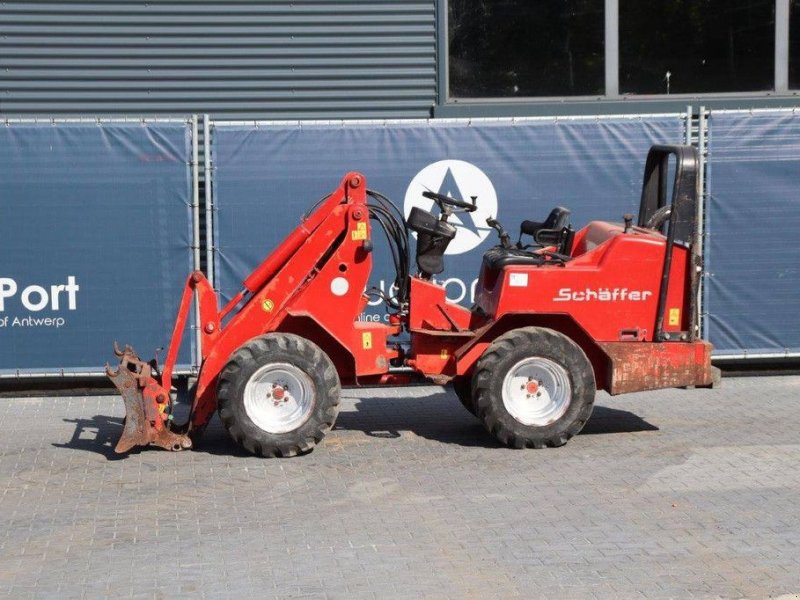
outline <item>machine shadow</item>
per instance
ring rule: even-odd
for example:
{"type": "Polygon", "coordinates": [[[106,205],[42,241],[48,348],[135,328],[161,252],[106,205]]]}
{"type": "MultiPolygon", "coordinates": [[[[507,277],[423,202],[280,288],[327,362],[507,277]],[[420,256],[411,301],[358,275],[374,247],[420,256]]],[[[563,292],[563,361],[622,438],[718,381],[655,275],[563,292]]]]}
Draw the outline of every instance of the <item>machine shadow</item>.
{"type": "Polygon", "coordinates": [[[659,431],[658,427],[652,424],[635,414],[628,411],[602,406],[595,406],[592,415],[579,435],[611,434],[620,433],[630,433],[650,431],[659,431]]]}
{"type": "MultiPolygon", "coordinates": [[[[344,391],[345,408],[337,419],[335,430],[357,431],[374,438],[400,438],[403,432],[410,432],[424,439],[467,447],[501,448],[501,444],[485,430],[480,422],[463,408],[452,392],[446,391],[415,397],[390,397],[382,396],[354,398],[344,391]]],[[[113,448],[123,429],[123,418],[96,415],[90,418],[63,419],[76,425],[71,439],[63,443],[52,443],[54,447],[93,452],[101,455],[110,461],[125,459],[128,455],[146,451],[165,452],[157,448],[139,448],[125,454],[116,454],[113,448]]],[[[631,412],[603,406],[595,406],[593,413],[580,435],[589,435],[657,431],[659,428],[631,412]]],[[[201,438],[195,451],[214,455],[247,457],[251,455],[231,439],[215,415],[201,438]]]]}
{"type": "MultiPolygon", "coordinates": [[[[337,420],[335,429],[342,430],[360,431],[371,437],[398,438],[404,430],[423,438],[461,446],[495,448],[501,447],[497,440],[486,431],[481,423],[463,408],[452,392],[445,391],[423,397],[410,398],[363,397],[354,399],[356,411],[342,411],[337,420]]],[[[657,431],[657,427],[631,412],[603,406],[595,406],[593,413],[580,435],[587,435],[657,431]]]]}
{"type": "Polygon", "coordinates": [[[400,438],[403,432],[410,432],[420,437],[445,443],[471,447],[501,448],[496,439],[486,432],[482,425],[464,409],[453,395],[445,392],[441,392],[421,397],[406,398],[378,397],[365,397],[355,398],[355,409],[340,412],[335,426],[335,430],[359,431],[370,437],[385,438],[400,438]]]}
{"type": "MultiPolygon", "coordinates": [[[[75,427],[72,437],[69,441],[62,443],[52,443],[52,447],[92,452],[104,456],[108,461],[124,460],[127,456],[150,451],[165,452],[165,450],[155,447],[137,447],[124,454],[118,454],[114,451],[114,447],[122,432],[124,419],[120,417],[111,417],[103,415],[96,415],[90,418],[64,419],[65,422],[74,423],[75,427]]],[[[226,433],[215,415],[208,427],[200,439],[199,446],[196,451],[217,455],[234,456],[251,456],[248,452],[233,441],[226,433]]]]}
{"type": "MultiPolygon", "coordinates": [[[[95,415],[94,417],[88,418],[64,419],[64,422],[76,424],[71,440],[64,443],[52,443],[53,447],[93,452],[105,456],[109,461],[124,459],[128,454],[118,454],[114,452],[114,447],[123,429],[123,417],[111,417],[103,415],[95,415]]],[[[136,453],[139,449],[135,449],[131,452],[136,453]]]]}

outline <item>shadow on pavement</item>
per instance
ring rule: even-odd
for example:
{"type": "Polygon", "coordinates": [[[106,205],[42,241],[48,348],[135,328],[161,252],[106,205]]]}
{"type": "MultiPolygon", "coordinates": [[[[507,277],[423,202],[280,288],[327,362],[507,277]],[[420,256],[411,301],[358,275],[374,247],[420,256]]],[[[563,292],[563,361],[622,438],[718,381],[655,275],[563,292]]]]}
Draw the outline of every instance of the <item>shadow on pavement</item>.
{"type": "MultiPolygon", "coordinates": [[[[402,399],[377,397],[355,399],[355,412],[340,413],[335,429],[361,431],[370,437],[399,438],[402,431],[409,431],[423,438],[462,446],[496,448],[502,446],[484,428],[478,419],[469,414],[451,393],[442,392],[420,398],[402,399]]],[[[658,431],[657,427],[628,411],[596,405],[592,415],[580,435],[627,433],[647,431],[658,431]]]]}
{"type": "MultiPolygon", "coordinates": [[[[114,451],[114,447],[122,432],[123,426],[123,418],[99,415],[93,417],[78,419],[64,419],[65,422],[74,423],[75,427],[72,437],[67,443],[52,443],[53,447],[93,452],[105,456],[109,461],[121,460],[132,454],[137,454],[143,451],[167,452],[159,447],[137,447],[124,454],[118,454],[114,451]]],[[[236,456],[250,456],[250,454],[233,441],[222,428],[215,416],[207,431],[201,436],[198,451],[215,455],[236,456]]]]}
{"type": "Polygon", "coordinates": [[[72,438],[67,443],[53,443],[53,447],[89,451],[103,455],[109,460],[119,460],[128,456],[114,453],[114,447],[123,430],[123,418],[100,415],[96,415],[91,418],[64,419],[65,422],[74,423],[75,427],[72,438]]]}
{"type": "Polygon", "coordinates": [[[360,431],[369,437],[386,438],[400,438],[403,431],[408,431],[420,437],[445,443],[471,447],[497,448],[501,446],[494,437],[487,433],[479,421],[466,412],[455,398],[444,392],[440,392],[422,397],[410,398],[392,398],[380,397],[355,399],[355,411],[351,411],[340,413],[336,423],[336,430],[360,431]]]}
{"type": "Polygon", "coordinates": [[[648,431],[659,431],[658,427],[646,421],[637,415],[628,411],[601,406],[595,406],[592,415],[579,435],[630,433],[648,431]]]}
{"type": "MultiPolygon", "coordinates": [[[[367,398],[350,398],[356,409],[340,413],[335,426],[335,430],[360,431],[371,438],[401,438],[401,432],[408,431],[425,439],[468,447],[500,448],[500,444],[483,427],[481,423],[464,409],[453,395],[446,391],[421,397],[407,398],[375,397],[367,398]]],[[[113,448],[122,430],[123,418],[98,415],[91,418],[64,419],[76,425],[71,439],[64,443],[53,443],[54,447],[95,452],[111,460],[124,459],[128,454],[117,455],[113,448]]],[[[595,406],[593,414],[581,433],[587,435],[658,431],[657,427],[631,412],[602,406],[595,406]]],[[[231,440],[215,416],[200,440],[197,451],[214,455],[249,456],[249,453],[231,440]]],[[[141,451],[134,449],[132,453],[141,451]]]]}

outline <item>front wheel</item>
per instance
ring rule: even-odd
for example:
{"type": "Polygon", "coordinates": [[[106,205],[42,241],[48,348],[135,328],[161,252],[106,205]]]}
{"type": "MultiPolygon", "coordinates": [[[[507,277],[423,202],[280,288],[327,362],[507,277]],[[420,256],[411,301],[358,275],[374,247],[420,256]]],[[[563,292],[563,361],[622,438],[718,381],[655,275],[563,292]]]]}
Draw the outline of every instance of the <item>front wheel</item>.
{"type": "Polygon", "coordinates": [[[489,432],[505,445],[517,448],[531,447],[536,448],[561,446],[581,430],[591,414],[596,390],[593,369],[583,350],[569,338],[553,330],[536,327],[526,327],[513,330],[497,338],[486,350],[477,363],[473,380],[473,397],[477,414],[489,432]]]}
{"type": "Polygon", "coordinates": [[[333,426],[338,412],[340,382],[332,361],[317,345],[297,335],[278,333],[272,333],[252,339],[234,352],[219,378],[217,393],[219,415],[226,429],[233,439],[253,454],[269,457],[276,456],[288,457],[310,451],[333,426]]]}

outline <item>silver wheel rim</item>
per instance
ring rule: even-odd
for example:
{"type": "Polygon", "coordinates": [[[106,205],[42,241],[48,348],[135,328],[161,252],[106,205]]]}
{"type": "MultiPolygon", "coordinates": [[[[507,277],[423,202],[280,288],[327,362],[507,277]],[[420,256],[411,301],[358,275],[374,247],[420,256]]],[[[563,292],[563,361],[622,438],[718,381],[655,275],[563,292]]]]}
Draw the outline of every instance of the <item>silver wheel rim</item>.
{"type": "Polygon", "coordinates": [[[557,363],[549,359],[540,357],[522,359],[510,369],[503,381],[502,398],[506,410],[520,423],[530,426],[546,426],[556,421],[563,416],[571,402],[571,384],[567,370],[557,363]]]}
{"type": "Polygon", "coordinates": [[[286,363],[271,363],[260,368],[249,378],[244,391],[244,406],[247,415],[256,426],[269,433],[285,433],[295,430],[309,419],[315,405],[314,384],[308,375],[296,366],[286,363]]]}

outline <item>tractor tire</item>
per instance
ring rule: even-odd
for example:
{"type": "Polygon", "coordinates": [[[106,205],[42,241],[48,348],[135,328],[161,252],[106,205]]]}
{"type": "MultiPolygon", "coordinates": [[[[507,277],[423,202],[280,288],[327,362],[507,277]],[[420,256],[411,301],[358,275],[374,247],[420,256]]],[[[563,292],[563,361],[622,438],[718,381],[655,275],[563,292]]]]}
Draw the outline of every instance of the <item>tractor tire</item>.
{"type": "Polygon", "coordinates": [[[456,395],[461,403],[468,412],[474,416],[477,416],[476,409],[472,398],[471,377],[467,376],[457,376],[452,381],[452,386],[456,395]]]}
{"type": "Polygon", "coordinates": [[[266,457],[289,457],[309,452],[333,426],[338,413],[340,381],[332,361],[317,345],[297,335],[280,333],[270,333],[251,340],[234,352],[220,375],[217,390],[218,411],[224,426],[233,439],[251,453],[266,457]]]}
{"type": "Polygon", "coordinates": [[[504,445],[514,448],[538,448],[562,446],[582,429],[592,412],[596,389],[593,369],[583,350],[569,338],[553,330],[537,327],[526,327],[507,332],[495,340],[478,360],[473,378],[472,388],[477,414],[488,431],[504,445]]]}

